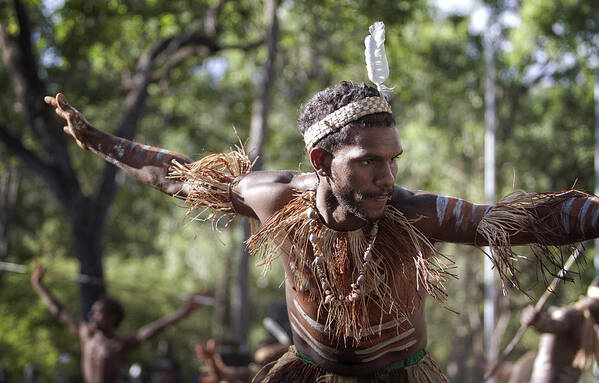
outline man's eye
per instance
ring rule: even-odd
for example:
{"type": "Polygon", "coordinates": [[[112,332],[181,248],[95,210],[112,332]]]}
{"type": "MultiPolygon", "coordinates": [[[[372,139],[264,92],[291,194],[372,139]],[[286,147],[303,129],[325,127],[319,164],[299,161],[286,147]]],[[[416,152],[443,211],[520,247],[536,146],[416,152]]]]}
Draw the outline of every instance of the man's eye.
{"type": "Polygon", "coordinates": [[[360,162],[364,165],[369,165],[373,163],[374,162],[370,159],[365,159],[360,162]]]}

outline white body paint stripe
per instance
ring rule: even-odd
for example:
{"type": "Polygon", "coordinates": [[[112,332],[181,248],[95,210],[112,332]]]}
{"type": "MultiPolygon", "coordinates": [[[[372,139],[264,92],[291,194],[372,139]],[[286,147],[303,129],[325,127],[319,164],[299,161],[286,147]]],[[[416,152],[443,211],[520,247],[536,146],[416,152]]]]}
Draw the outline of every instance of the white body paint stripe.
{"type": "Polygon", "coordinates": [[[377,333],[381,331],[396,327],[407,320],[406,318],[402,318],[400,319],[394,320],[378,325],[373,326],[366,329],[363,331],[367,334],[377,333]]]}
{"type": "Polygon", "coordinates": [[[439,224],[442,224],[444,218],[448,203],[448,198],[444,196],[437,196],[436,202],[437,216],[439,224]]]}
{"type": "MultiPolygon", "coordinates": [[[[291,324],[294,328],[297,334],[305,341],[315,348],[316,351],[325,351],[331,354],[338,354],[341,352],[334,348],[328,346],[321,343],[317,340],[308,332],[297,318],[292,312],[289,319],[292,319],[291,324]]],[[[327,356],[322,355],[321,356],[325,357],[327,356]]],[[[326,358],[330,360],[330,358],[326,358]]]]}
{"type": "Polygon", "coordinates": [[[462,220],[463,218],[461,209],[462,211],[463,200],[459,199],[461,200],[458,200],[454,208],[453,213],[454,217],[456,220],[456,228],[460,227],[462,222],[462,220]]]}
{"type": "MultiPolygon", "coordinates": [[[[325,351],[331,354],[339,354],[341,351],[325,345],[319,342],[306,331],[306,330],[292,312],[290,316],[291,321],[290,323],[292,328],[297,335],[309,345],[313,348],[316,353],[325,359],[332,361],[336,361],[323,352],[325,351]]],[[[414,332],[414,329],[412,328],[399,336],[368,349],[355,351],[356,355],[368,354],[374,351],[377,351],[394,342],[402,339],[414,332]]],[[[377,359],[390,352],[406,350],[418,342],[414,339],[403,345],[386,350],[383,351],[377,354],[361,360],[360,363],[366,363],[377,359]]]]}
{"type": "Polygon", "coordinates": [[[579,227],[579,231],[584,234],[585,224],[587,214],[590,207],[592,203],[592,201],[589,197],[585,202],[580,212],[579,213],[579,221],[578,223],[579,227]]]}
{"type": "Polygon", "coordinates": [[[125,153],[124,144],[125,140],[123,138],[119,138],[119,139],[118,143],[112,148],[116,151],[118,157],[121,158],[123,157],[125,153]]]}
{"type": "MultiPolygon", "coordinates": [[[[385,330],[396,327],[407,320],[406,318],[399,318],[401,319],[394,320],[377,325],[364,329],[362,333],[367,334],[374,334],[379,332],[385,330]]],[[[303,319],[315,330],[323,334],[327,334],[323,325],[310,317],[302,308],[299,304],[295,298],[293,302],[296,309],[303,319]]],[[[349,336],[355,337],[352,331],[349,336]]]]}
{"type": "Polygon", "coordinates": [[[294,298],[294,304],[298,312],[307,323],[313,328],[319,332],[323,334],[325,334],[326,333],[323,325],[317,322],[310,317],[301,307],[298,302],[294,298]]]}
{"type": "Polygon", "coordinates": [[[488,205],[483,214],[483,216],[487,215],[487,214],[493,207],[493,205],[488,205]]]}
{"type": "Polygon", "coordinates": [[[599,221],[599,206],[595,204],[594,209],[592,215],[592,225],[594,229],[596,228],[597,224],[599,221]]]}
{"type": "Polygon", "coordinates": [[[169,153],[169,151],[165,149],[160,149],[156,155],[155,159],[160,160],[164,155],[169,153]]]}
{"type": "Polygon", "coordinates": [[[377,351],[383,348],[407,337],[412,334],[415,330],[414,328],[410,328],[410,329],[402,333],[397,336],[387,340],[387,341],[378,344],[369,348],[354,351],[358,355],[370,354],[377,351]]]}
{"type": "Polygon", "coordinates": [[[561,211],[562,225],[566,233],[570,233],[570,226],[569,215],[571,207],[576,198],[571,198],[567,200],[567,201],[563,203],[561,211]]]}
{"type": "Polygon", "coordinates": [[[390,352],[401,351],[407,349],[417,343],[417,342],[418,341],[414,340],[409,342],[402,346],[383,351],[383,352],[375,356],[363,359],[362,362],[364,363],[372,361],[381,357],[386,354],[390,352]]]}
{"type": "Polygon", "coordinates": [[[315,345],[301,333],[293,323],[291,323],[291,327],[297,335],[301,338],[318,354],[323,358],[328,360],[330,361],[334,361],[336,360],[332,359],[320,351],[316,345],[315,345]]]}

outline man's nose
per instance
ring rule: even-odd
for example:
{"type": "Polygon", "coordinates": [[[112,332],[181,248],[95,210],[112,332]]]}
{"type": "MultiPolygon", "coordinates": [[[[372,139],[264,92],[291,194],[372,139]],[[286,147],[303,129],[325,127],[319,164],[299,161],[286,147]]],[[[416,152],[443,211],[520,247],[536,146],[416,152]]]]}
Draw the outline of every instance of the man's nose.
{"type": "Polygon", "coordinates": [[[375,184],[382,188],[390,188],[394,186],[396,173],[394,165],[384,165],[379,168],[376,175],[375,184]]]}

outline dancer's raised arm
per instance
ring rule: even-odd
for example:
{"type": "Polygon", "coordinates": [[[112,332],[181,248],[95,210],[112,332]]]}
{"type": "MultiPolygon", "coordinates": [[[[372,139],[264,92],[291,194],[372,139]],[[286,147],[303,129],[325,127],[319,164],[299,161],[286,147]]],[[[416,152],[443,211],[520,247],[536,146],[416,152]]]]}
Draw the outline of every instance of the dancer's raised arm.
{"type": "Polygon", "coordinates": [[[179,180],[166,178],[173,159],[181,163],[187,163],[192,161],[183,155],[163,149],[140,144],[132,141],[103,132],[93,127],[79,111],[67,103],[65,96],[59,92],[56,97],[46,96],[43,101],[55,108],[55,112],[69,124],[63,128],[65,132],[73,137],[80,148],[91,151],[110,163],[121,168],[131,176],[167,194],[172,195],[176,193],[181,197],[186,197],[185,189],[179,180]]]}
{"type": "Polygon", "coordinates": [[[40,297],[42,301],[48,308],[51,314],[58,318],[67,328],[72,334],[79,336],[79,322],[74,319],[68,312],[64,310],[62,305],[45,287],[42,282],[42,280],[45,274],[45,268],[40,264],[38,264],[31,276],[30,280],[33,287],[36,292],[40,297]]]}
{"type": "Polygon", "coordinates": [[[163,330],[188,316],[196,310],[203,306],[198,302],[198,298],[203,298],[197,295],[190,295],[184,305],[171,314],[145,325],[132,334],[123,338],[124,343],[122,344],[127,348],[136,348],[163,330]]]}

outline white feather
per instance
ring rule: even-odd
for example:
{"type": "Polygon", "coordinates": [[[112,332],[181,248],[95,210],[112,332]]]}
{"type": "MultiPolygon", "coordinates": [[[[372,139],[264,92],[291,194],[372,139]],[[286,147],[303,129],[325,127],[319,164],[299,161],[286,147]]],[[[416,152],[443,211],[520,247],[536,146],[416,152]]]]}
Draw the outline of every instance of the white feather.
{"type": "Polygon", "coordinates": [[[365,58],[367,66],[367,70],[370,81],[374,83],[381,94],[386,97],[388,92],[393,89],[387,87],[382,83],[389,77],[389,69],[384,46],[385,38],[385,26],[383,22],[376,22],[369,28],[370,34],[365,39],[365,58]]]}

